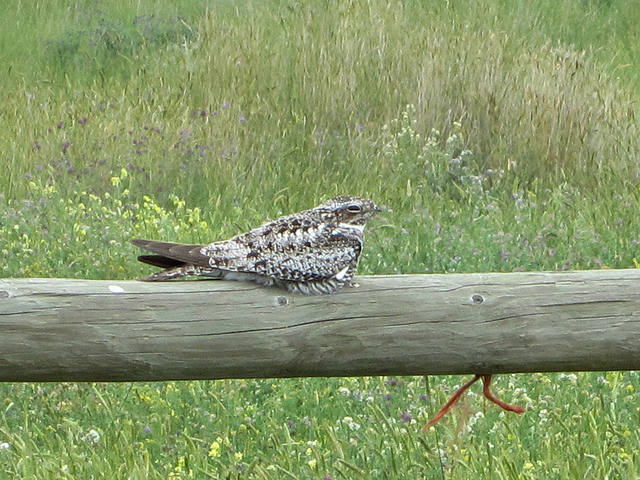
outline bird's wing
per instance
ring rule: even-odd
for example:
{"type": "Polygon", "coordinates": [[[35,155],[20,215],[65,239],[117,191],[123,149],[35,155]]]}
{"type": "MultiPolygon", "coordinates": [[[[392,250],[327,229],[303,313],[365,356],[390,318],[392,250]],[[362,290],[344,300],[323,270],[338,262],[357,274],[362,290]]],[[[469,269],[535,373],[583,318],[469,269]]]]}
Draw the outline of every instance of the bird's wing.
{"type": "Polygon", "coordinates": [[[155,254],[156,255],[142,255],[138,257],[141,262],[164,268],[169,268],[184,265],[209,266],[209,258],[201,253],[202,245],[192,245],[163,242],[139,239],[130,240],[132,244],[155,254]]]}
{"type": "Polygon", "coordinates": [[[331,225],[311,223],[292,227],[290,219],[271,222],[244,234],[223,242],[217,242],[204,246],[201,252],[209,258],[209,266],[231,271],[254,273],[283,281],[298,282],[308,282],[332,278],[347,268],[355,268],[363,243],[361,238],[349,235],[331,225]]]}

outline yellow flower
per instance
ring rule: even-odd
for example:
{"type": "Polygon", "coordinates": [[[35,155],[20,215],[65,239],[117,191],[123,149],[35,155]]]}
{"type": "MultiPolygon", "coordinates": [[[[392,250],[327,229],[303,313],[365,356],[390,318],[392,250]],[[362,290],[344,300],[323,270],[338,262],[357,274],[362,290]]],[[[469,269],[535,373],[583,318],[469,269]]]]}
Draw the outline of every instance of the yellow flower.
{"type": "Polygon", "coordinates": [[[220,443],[217,441],[215,441],[211,443],[208,456],[211,458],[216,458],[220,457],[221,453],[220,452],[220,443]]]}

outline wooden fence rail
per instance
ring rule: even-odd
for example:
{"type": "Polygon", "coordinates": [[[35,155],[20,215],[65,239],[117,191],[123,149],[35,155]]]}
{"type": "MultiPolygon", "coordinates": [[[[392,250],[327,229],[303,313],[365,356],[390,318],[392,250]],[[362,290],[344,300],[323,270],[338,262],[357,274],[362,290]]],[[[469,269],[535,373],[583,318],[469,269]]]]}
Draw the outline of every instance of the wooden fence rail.
{"type": "Polygon", "coordinates": [[[193,281],[158,283],[57,279],[0,279],[0,381],[122,381],[319,376],[345,376],[623,370],[640,369],[640,269],[543,273],[506,273],[386,276],[358,277],[361,286],[328,296],[308,297],[244,283],[213,281],[193,281]]]}

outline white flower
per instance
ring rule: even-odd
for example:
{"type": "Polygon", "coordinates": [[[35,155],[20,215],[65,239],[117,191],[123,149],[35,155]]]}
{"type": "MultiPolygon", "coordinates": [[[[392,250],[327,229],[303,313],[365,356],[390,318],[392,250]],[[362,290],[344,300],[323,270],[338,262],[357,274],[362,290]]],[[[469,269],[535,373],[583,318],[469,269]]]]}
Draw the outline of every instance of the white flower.
{"type": "Polygon", "coordinates": [[[93,429],[91,429],[88,434],[81,438],[82,441],[95,444],[100,442],[100,437],[101,439],[99,432],[93,429]]]}

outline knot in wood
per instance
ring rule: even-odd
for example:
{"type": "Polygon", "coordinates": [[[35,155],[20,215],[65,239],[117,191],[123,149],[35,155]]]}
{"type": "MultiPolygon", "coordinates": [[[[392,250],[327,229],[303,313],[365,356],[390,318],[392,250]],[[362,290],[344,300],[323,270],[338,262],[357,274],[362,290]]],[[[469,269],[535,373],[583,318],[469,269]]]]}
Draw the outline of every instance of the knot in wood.
{"type": "Polygon", "coordinates": [[[482,295],[478,294],[474,294],[472,297],[472,300],[474,304],[481,304],[484,302],[484,298],[482,295]]]}

